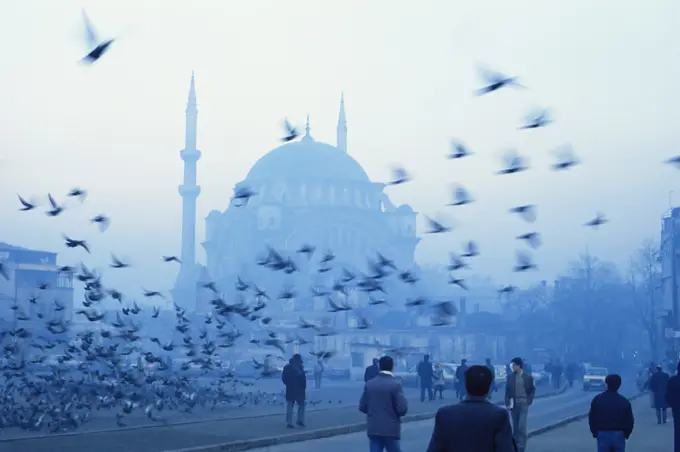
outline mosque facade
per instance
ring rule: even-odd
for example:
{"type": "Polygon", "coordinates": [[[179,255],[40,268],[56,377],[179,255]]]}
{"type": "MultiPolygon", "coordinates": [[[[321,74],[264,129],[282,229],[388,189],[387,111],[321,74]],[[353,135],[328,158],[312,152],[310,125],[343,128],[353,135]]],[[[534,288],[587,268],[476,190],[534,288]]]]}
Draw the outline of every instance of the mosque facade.
{"type": "Polygon", "coordinates": [[[325,299],[315,300],[308,287],[329,285],[338,276],[330,272],[319,272],[318,259],[329,250],[335,255],[334,267],[366,272],[367,259],[375,258],[377,251],[392,260],[400,270],[413,268],[415,249],[420,239],[416,235],[416,212],[408,205],[395,206],[384,191],[385,184],[371,181],[362,167],[348,152],[348,139],[344,100],[341,96],[335,146],[313,139],[308,116],[304,136],[298,140],[288,142],[268,152],[253,165],[243,181],[233,188],[249,187],[257,193],[247,203],[231,201],[225,210],[211,210],[206,219],[206,236],[201,242],[207,257],[206,265],[197,265],[195,254],[196,197],[201,193],[196,183],[196,163],[202,153],[196,149],[197,113],[194,79],[192,74],[187,110],[185,149],[180,152],[185,163],[184,184],[178,188],[183,199],[181,268],[173,292],[173,301],[191,311],[210,312],[210,299],[215,296],[202,286],[208,281],[214,281],[226,295],[239,296],[234,286],[238,276],[246,282],[267,291],[275,301],[282,286],[300,288],[295,297],[278,303],[282,311],[325,311],[325,299]],[[293,274],[274,272],[256,263],[269,247],[297,263],[298,270],[293,274]],[[297,252],[304,243],[317,247],[311,259],[297,252]]]}

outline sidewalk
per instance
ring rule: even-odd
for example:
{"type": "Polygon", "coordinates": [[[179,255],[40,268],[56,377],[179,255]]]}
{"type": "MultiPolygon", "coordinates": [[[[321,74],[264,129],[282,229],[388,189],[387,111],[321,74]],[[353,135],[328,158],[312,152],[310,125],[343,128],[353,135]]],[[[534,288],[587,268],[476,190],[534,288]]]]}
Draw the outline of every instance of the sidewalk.
{"type": "MultiPolygon", "coordinates": [[[[80,452],[91,452],[95,443],[97,452],[157,452],[236,442],[252,443],[258,439],[267,441],[267,438],[302,434],[304,438],[298,440],[318,438],[321,431],[365,423],[365,415],[359,412],[356,403],[349,406],[327,409],[309,409],[306,418],[306,428],[286,429],[284,418],[285,407],[278,406],[279,414],[258,416],[257,418],[237,418],[207,421],[181,425],[155,426],[151,428],[124,429],[101,432],[28,438],[0,442],[0,451],[5,452],[53,452],[57,451],[80,452]]],[[[452,403],[451,397],[440,401],[424,402],[409,400],[409,418],[434,413],[439,407],[452,403]]],[[[348,433],[357,430],[343,431],[332,434],[348,433]]],[[[259,447],[259,445],[251,444],[245,448],[259,447]]],[[[549,391],[541,390],[539,396],[549,391]]]]}
{"type": "MultiPolygon", "coordinates": [[[[669,422],[664,425],[657,425],[655,413],[650,407],[649,396],[646,394],[632,401],[635,420],[635,427],[626,448],[626,452],[673,452],[673,429],[672,418],[669,410],[669,422]]],[[[527,452],[584,452],[597,450],[596,441],[592,436],[590,432],[587,418],[585,419],[534,437],[529,438],[527,452]]]]}

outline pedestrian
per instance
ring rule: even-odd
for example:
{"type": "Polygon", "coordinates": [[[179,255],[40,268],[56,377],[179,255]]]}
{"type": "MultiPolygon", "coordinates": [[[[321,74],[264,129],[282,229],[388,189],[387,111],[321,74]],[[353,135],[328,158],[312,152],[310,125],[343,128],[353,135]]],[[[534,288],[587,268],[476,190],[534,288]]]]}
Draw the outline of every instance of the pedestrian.
{"type": "Polygon", "coordinates": [[[364,375],[364,381],[366,382],[377,376],[380,370],[379,367],[379,360],[375,358],[372,360],[372,364],[366,367],[364,375]]]}
{"type": "Polygon", "coordinates": [[[666,396],[667,386],[670,378],[668,374],[664,372],[662,366],[658,365],[656,368],[654,373],[650,379],[649,387],[654,399],[654,404],[657,420],[657,424],[665,424],[667,421],[667,409],[666,396]]]}
{"type": "Polygon", "coordinates": [[[417,371],[420,387],[420,399],[423,403],[425,399],[425,392],[427,391],[429,401],[432,401],[434,396],[432,387],[433,379],[433,369],[432,364],[429,360],[430,356],[426,354],[421,362],[418,364],[417,371]]]}
{"type": "Polygon", "coordinates": [[[491,371],[485,366],[473,365],[464,374],[467,398],[458,404],[443,407],[438,410],[435,417],[434,428],[427,452],[452,452],[463,451],[486,452],[513,452],[517,450],[513,439],[508,412],[501,407],[491,403],[487,400],[493,379],[491,371]]]}
{"type": "Polygon", "coordinates": [[[388,356],[382,356],[379,361],[380,370],[378,375],[366,382],[359,404],[359,410],[367,415],[366,429],[369,440],[369,452],[401,452],[400,444],[401,430],[401,419],[408,412],[408,405],[401,385],[393,376],[394,363],[392,358],[388,356]]]}
{"type": "Polygon", "coordinates": [[[491,371],[492,375],[492,382],[491,389],[489,392],[488,398],[490,401],[492,394],[492,393],[496,391],[496,383],[495,378],[496,380],[495,368],[491,362],[491,358],[486,358],[485,366],[491,371]]]}
{"type": "Polygon", "coordinates": [[[561,379],[563,371],[563,367],[560,361],[559,360],[555,363],[554,363],[551,370],[552,374],[552,381],[554,389],[559,389],[561,386],[561,379]]]}
{"type": "Polygon", "coordinates": [[[576,376],[577,370],[577,366],[575,363],[571,362],[567,364],[565,372],[565,376],[567,380],[569,388],[572,388],[576,376]]]}
{"type": "Polygon", "coordinates": [[[625,452],[626,441],[630,436],[634,427],[634,418],[631,404],[625,397],[618,393],[622,381],[620,376],[616,374],[610,374],[605,378],[606,390],[593,398],[589,414],[589,424],[592,435],[597,439],[598,452],[607,452],[611,451],[620,452],[625,452]]]}
{"type": "Polygon", "coordinates": [[[434,397],[436,398],[437,394],[439,394],[439,399],[442,400],[443,398],[443,392],[446,384],[444,376],[444,372],[440,364],[438,362],[435,366],[433,373],[434,391],[434,397]]]}
{"type": "Polygon", "coordinates": [[[667,386],[665,398],[667,405],[671,408],[673,417],[674,437],[674,452],[680,452],[680,363],[677,364],[677,373],[669,379],[667,386]]]}
{"type": "Polygon", "coordinates": [[[319,358],[316,363],[314,369],[314,373],[315,387],[316,389],[320,389],[324,370],[324,366],[323,362],[321,358],[319,358]]]}
{"type": "Polygon", "coordinates": [[[468,369],[467,360],[462,358],[460,366],[456,370],[456,379],[457,391],[459,400],[463,400],[466,396],[465,377],[465,373],[468,369]]]}
{"type": "Polygon", "coordinates": [[[511,359],[512,372],[507,377],[505,393],[505,404],[511,415],[513,430],[513,435],[517,446],[518,452],[524,452],[526,448],[527,438],[527,428],[528,410],[533,402],[535,391],[534,379],[530,373],[523,370],[523,360],[518,357],[511,359]]]}
{"type": "Polygon", "coordinates": [[[304,370],[303,362],[300,354],[295,354],[284,368],[282,372],[282,380],[285,386],[285,396],[287,404],[286,419],[288,428],[294,428],[292,419],[293,415],[294,406],[297,405],[297,425],[301,427],[305,426],[304,420],[305,412],[306,388],[306,376],[304,370]]]}

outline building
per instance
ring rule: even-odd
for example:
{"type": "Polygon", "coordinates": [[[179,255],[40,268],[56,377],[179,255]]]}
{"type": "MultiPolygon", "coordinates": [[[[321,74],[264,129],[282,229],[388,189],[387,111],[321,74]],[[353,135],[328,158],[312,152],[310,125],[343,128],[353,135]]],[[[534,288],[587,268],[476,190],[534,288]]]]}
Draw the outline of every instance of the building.
{"type": "MultiPolygon", "coordinates": [[[[197,107],[193,74],[186,113],[186,143],[181,155],[185,163],[184,184],[179,188],[183,201],[182,228],[182,266],[173,291],[174,302],[190,310],[209,312],[211,294],[201,286],[203,281],[214,281],[225,292],[234,291],[234,283],[239,276],[274,294],[285,284],[298,288],[329,284],[337,274],[321,274],[296,251],[302,244],[311,244],[317,248],[315,259],[330,249],[336,256],[336,266],[365,271],[367,258],[374,257],[378,251],[394,261],[399,268],[411,268],[414,264],[415,249],[420,239],[416,237],[416,212],[408,205],[394,206],[384,192],[385,184],[371,181],[361,166],[348,152],[344,98],[341,97],[335,146],[315,140],[312,135],[308,116],[304,137],[284,144],[267,153],[254,164],[245,178],[234,188],[249,187],[258,194],[246,203],[230,202],[226,209],[211,211],[206,219],[206,237],[202,243],[207,256],[206,266],[197,265],[195,257],[195,209],[200,187],[196,185],[196,163],[202,154],[196,148],[197,107]],[[293,275],[278,275],[256,264],[257,257],[270,247],[298,262],[300,271],[293,275]]],[[[288,303],[277,303],[284,312],[325,310],[325,300],[315,300],[311,295],[300,294],[288,303]]]]}
{"type": "Polygon", "coordinates": [[[57,262],[57,253],[33,250],[0,242],[0,261],[7,270],[9,279],[0,278],[0,318],[6,322],[14,322],[18,310],[12,310],[12,306],[16,303],[22,312],[34,319],[40,316],[48,319],[57,316],[66,320],[71,320],[72,316],[74,296],[73,285],[73,274],[69,272],[59,272],[57,262]],[[64,309],[59,311],[55,310],[56,304],[63,305],[64,309]],[[36,302],[29,302],[33,298],[36,302]]]}
{"type": "Polygon", "coordinates": [[[671,209],[662,219],[662,224],[660,246],[661,267],[662,275],[662,296],[660,322],[660,329],[667,342],[667,347],[671,349],[675,347],[680,339],[680,309],[678,300],[680,296],[678,289],[678,272],[680,268],[678,260],[680,256],[680,224],[678,220],[680,216],[680,208],[676,207],[671,209]]]}

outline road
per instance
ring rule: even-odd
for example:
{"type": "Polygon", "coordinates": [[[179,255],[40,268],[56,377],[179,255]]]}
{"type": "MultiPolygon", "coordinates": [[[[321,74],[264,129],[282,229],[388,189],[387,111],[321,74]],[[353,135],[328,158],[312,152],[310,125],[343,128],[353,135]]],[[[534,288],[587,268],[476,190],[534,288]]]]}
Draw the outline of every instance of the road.
{"type": "MultiPolygon", "coordinates": [[[[535,400],[529,412],[529,431],[555,423],[567,417],[587,412],[595,392],[585,392],[579,388],[573,388],[561,395],[548,398],[535,400]]],[[[286,444],[257,449],[253,449],[252,452],[310,452],[322,450],[326,452],[342,452],[366,450],[368,445],[365,431],[351,434],[310,441],[286,444]]],[[[433,428],[433,420],[422,421],[403,424],[401,447],[404,452],[423,451],[427,449],[433,428]]],[[[628,396],[638,393],[632,382],[627,382],[622,393],[628,396]]]]}

